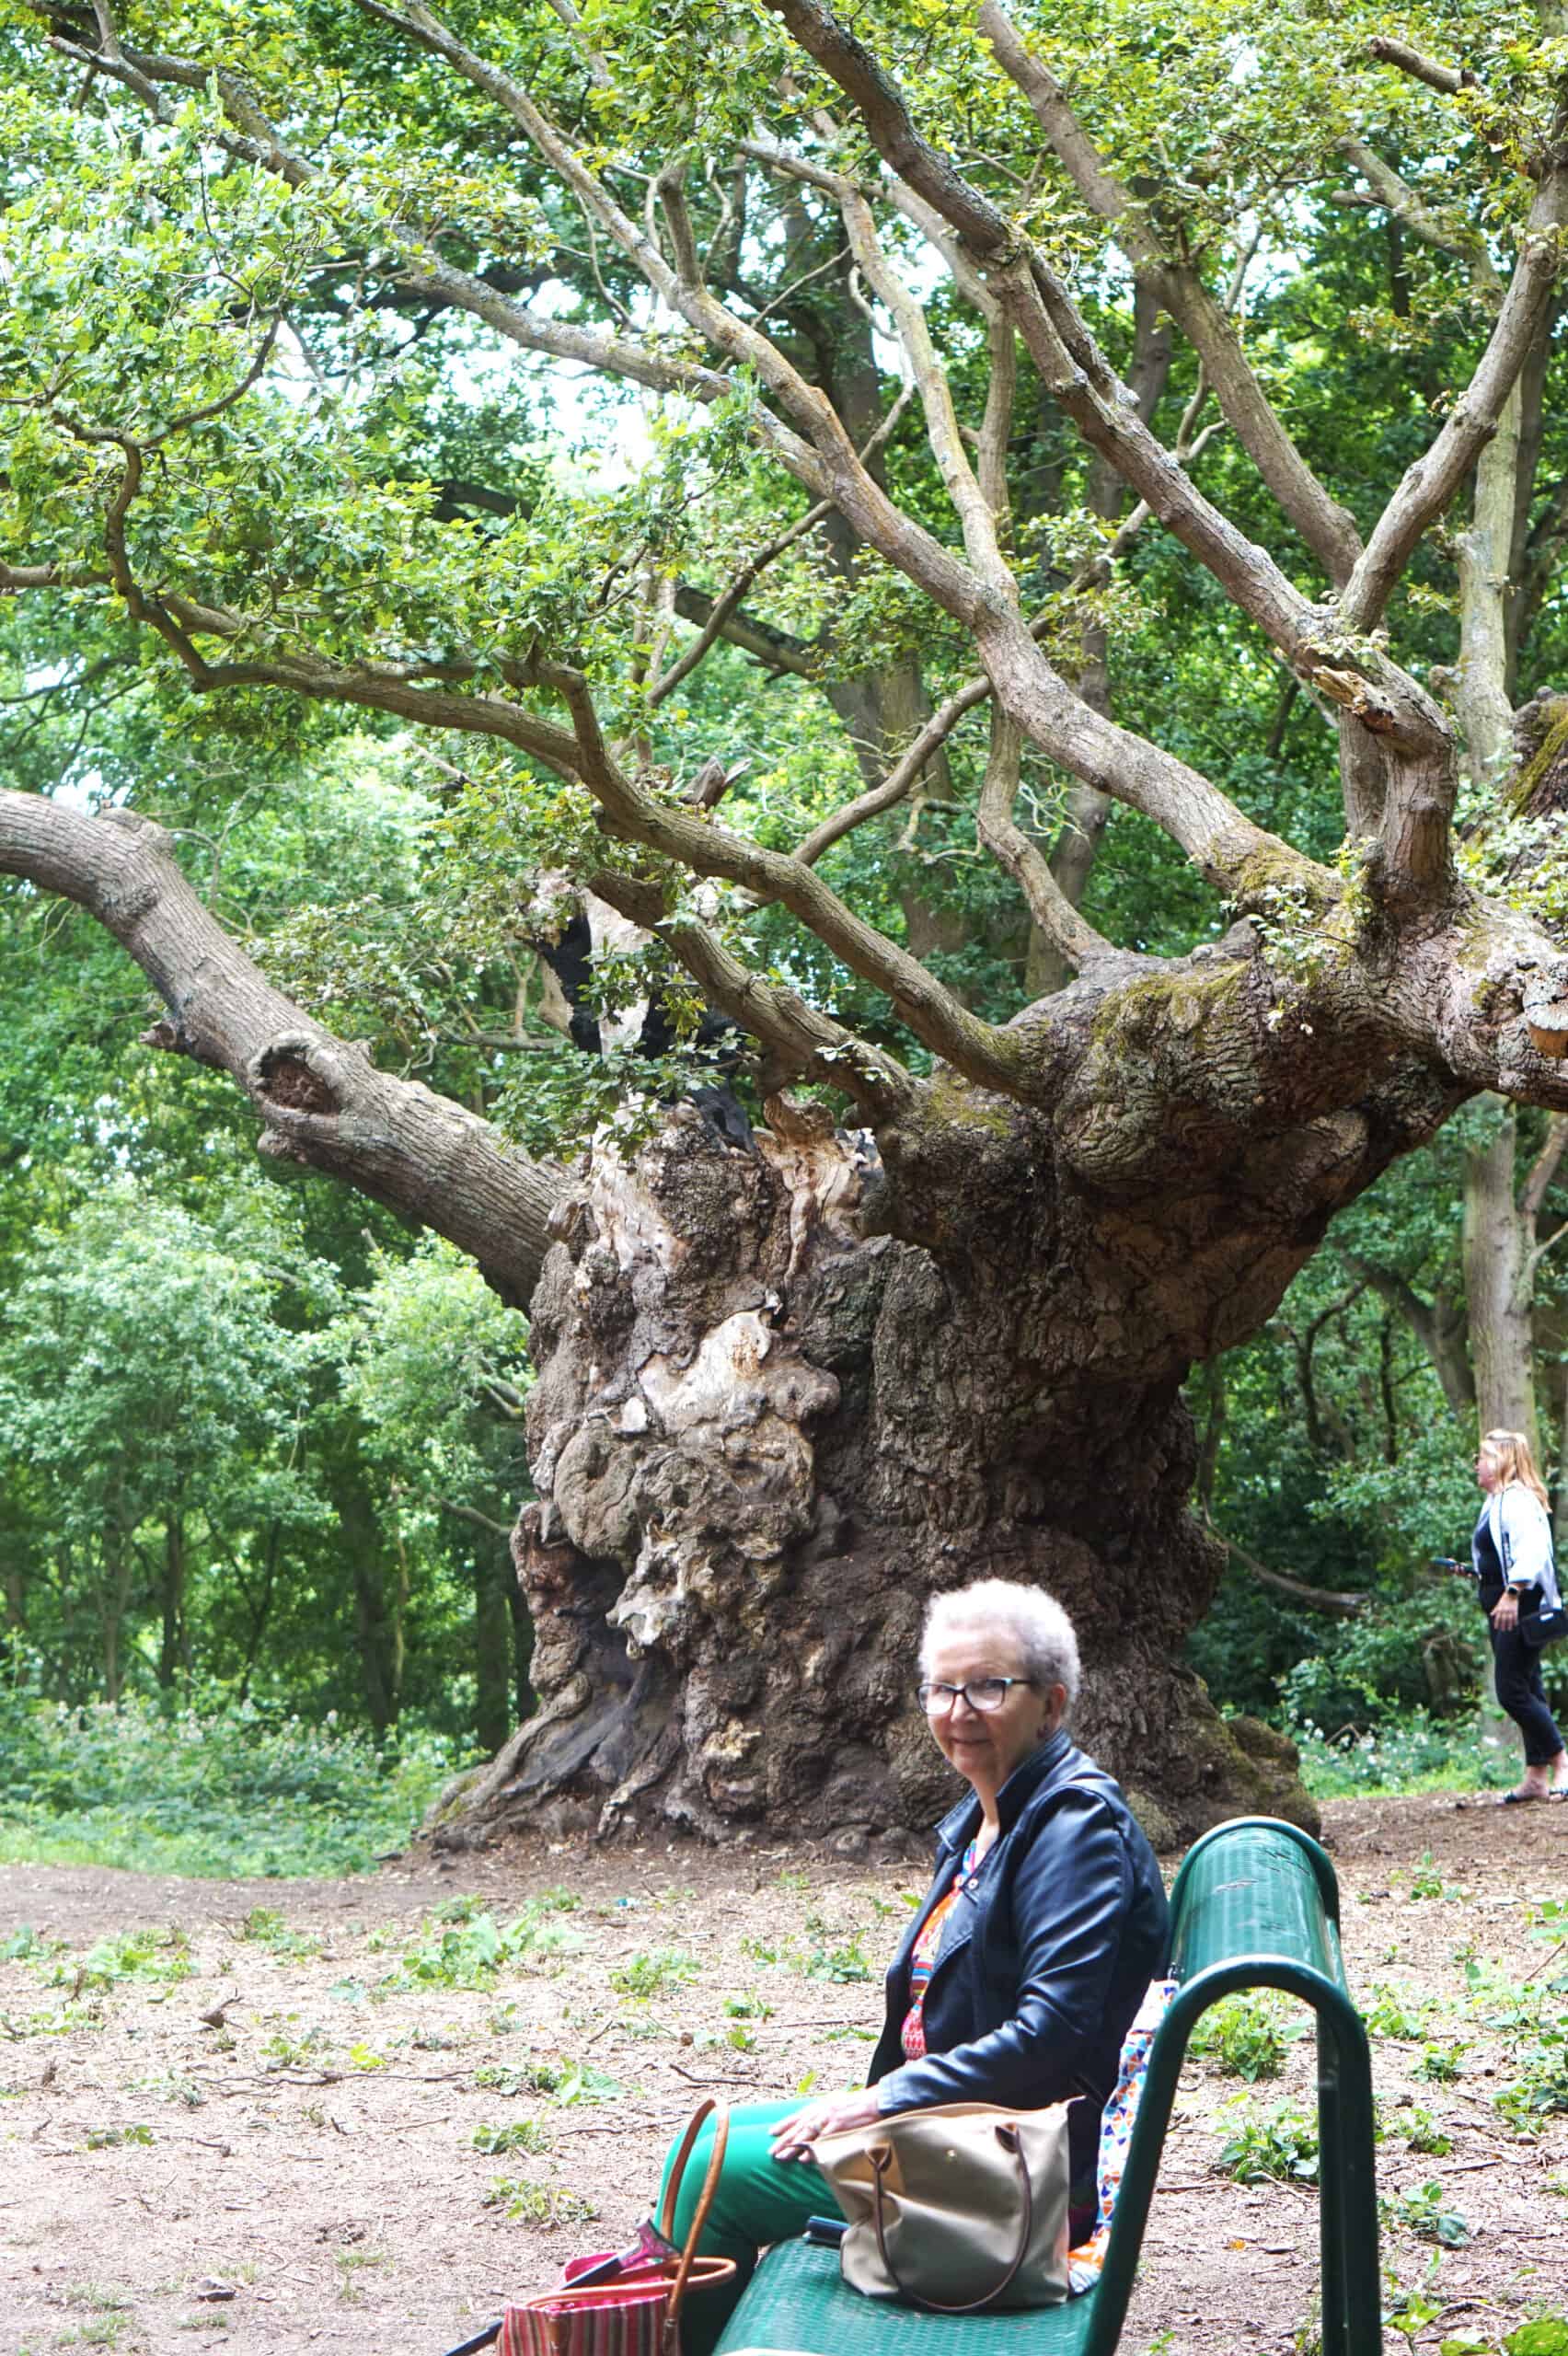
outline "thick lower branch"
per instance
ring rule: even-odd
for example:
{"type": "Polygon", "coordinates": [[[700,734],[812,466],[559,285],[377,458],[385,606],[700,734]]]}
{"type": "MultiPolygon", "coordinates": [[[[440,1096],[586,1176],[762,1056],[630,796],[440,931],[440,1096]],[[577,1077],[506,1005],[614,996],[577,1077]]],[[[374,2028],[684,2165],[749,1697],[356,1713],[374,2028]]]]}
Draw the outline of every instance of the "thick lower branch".
{"type": "Polygon", "coordinates": [[[147,1035],[148,1041],[227,1072],[250,1098],[263,1125],[262,1151],[331,1174],[449,1239],[473,1256],[502,1296],[523,1306],[537,1278],[561,1175],[513,1149],[488,1123],[421,1085],[377,1071],[363,1050],[338,1039],[272,987],[209,912],[180,872],[163,828],[122,812],[94,818],[39,797],[0,789],[0,870],[81,905],[111,932],[156,987],[169,1012],[147,1035]]]}

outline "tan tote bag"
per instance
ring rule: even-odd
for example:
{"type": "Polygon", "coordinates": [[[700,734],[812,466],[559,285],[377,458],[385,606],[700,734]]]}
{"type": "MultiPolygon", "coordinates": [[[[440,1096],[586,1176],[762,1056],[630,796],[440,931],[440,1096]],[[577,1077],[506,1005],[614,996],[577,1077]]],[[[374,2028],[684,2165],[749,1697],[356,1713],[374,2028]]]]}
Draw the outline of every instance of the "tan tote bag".
{"type": "Polygon", "coordinates": [[[872,2126],[818,2138],[811,2148],[849,2224],[840,2248],[843,2279],[872,2297],[896,2298],[934,2312],[957,2315],[992,2307],[1026,2308],[1059,2304],[1069,2295],[1067,2104],[1017,2112],[982,2104],[958,2103],[893,2115],[872,2126]]]}

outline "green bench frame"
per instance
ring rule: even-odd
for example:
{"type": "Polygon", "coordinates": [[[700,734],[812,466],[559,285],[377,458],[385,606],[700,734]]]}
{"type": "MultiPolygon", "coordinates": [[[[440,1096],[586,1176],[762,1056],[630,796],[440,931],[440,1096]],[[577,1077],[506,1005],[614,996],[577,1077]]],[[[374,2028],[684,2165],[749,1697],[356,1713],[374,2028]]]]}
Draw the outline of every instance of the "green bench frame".
{"type": "Polygon", "coordinates": [[[1214,1828],[1187,1853],[1172,1888],[1172,1974],[1182,1983],[1154,2040],[1100,2282],[1093,2291],[1054,2308],[950,2318],[865,2298],[842,2284],[836,2252],[801,2241],[778,2246],[764,2259],[719,2342],[718,2356],[1113,2356],[1122,2334],[1182,2061],[1193,2027],[1209,2005],[1242,1988],[1276,1987],[1313,2007],[1317,2027],[1322,2356],[1381,2356],[1381,2304],[1370,2059],[1365,2026],[1349,1994],[1340,1945],[1338,1887],[1331,1861],[1316,1842],[1294,1826],[1270,1819],[1241,1819],[1214,1828]]]}

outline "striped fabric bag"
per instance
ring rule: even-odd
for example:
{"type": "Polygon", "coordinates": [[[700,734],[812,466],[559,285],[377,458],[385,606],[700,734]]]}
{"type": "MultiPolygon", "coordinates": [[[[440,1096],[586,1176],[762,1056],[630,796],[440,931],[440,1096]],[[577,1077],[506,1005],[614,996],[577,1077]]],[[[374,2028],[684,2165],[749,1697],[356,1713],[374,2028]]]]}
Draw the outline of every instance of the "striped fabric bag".
{"type": "MultiPolygon", "coordinates": [[[[727,2281],[736,2271],[732,2260],[696,2257],[697,2246],[718,2188],[728,2141],[728,2106],[707,2099],[694,2112],[670,2174],[658,2228],[667,2242],[671,2236],[678,2191],[686,2162],[700,2128],[710,2112],[716,2115],[711,2156],[686,2246],[678,2255],[618,2272],[612,2280],[574,2282],[570,2281],[507,2305],[500,2328],[500,2356],[679,2356],[679,2318],[687,2292],[727,2281]]],[[[586,2260],[577,2270],[596,2274],[600,2268],[586,2260]]]]}

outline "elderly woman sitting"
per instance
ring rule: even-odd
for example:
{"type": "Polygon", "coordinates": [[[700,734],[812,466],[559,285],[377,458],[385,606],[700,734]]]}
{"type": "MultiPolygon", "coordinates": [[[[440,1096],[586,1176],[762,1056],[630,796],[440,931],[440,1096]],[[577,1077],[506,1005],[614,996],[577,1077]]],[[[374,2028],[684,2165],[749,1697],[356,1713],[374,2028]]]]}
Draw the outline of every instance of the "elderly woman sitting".
{"type": "MultiPolygon", "coordinates": [[[[939,1827],[936,1875],[887,1975],[887,2014],[864,2091],[794,2104],[736,2107],[721,2182],[700,2246],[738,2261],[732,2293],[708,2293],[687,2307],[682,2331],[688,2356],[708,2356],[763,2246],[799,2233],[809,2216],[835,2204],[811,2157],[815,2139],[903,2111],[962,2099],[1028,2110],[1081,2096],[1069,2116],[1074,2241],[1091,2223],[1101,2109],[1115,2083],[1120,2048],[1149,1981],[1167,1968],[1169,1916],[1158,1865],[1116,1783],[1072,1743],[1066,1728],[1080,1680],[1076,1634],[1061,1606],[1035,1588],[988,1579],[933,1600],[924,1631],[918,1693],[936,1744],[973,1788],[939,1827]]],[[[676,2233],[687,2231],[707,2155],[706,2133],[683,2182],[676,2233]]]]}

